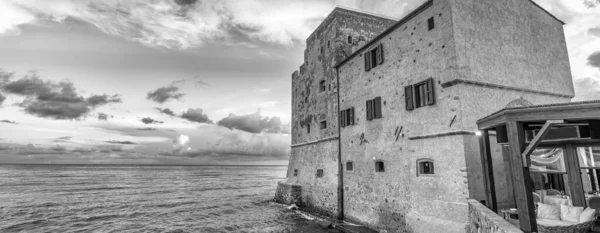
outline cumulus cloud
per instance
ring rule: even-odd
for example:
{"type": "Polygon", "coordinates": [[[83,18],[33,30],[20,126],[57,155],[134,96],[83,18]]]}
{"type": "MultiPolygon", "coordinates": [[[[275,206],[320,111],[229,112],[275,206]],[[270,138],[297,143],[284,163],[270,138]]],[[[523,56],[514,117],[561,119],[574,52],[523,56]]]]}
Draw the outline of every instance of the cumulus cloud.
{"type": "Polygon", "coordinates": [[[189,142],[190,144],[190,140],[189,136],[182,134],[177,137],[173,139],[173,149],[172,153],[175,155],[179,155],[183,152],[186,152],[191,150],[191,147],[188,146],[189,142]]]}
{"type": "Polygon", "coordinates": [[[224,118],[217,122],[218,125],[226,127],[230,129],[235,129],[251,133],[259,133],[263,132],[272,133],[289,133],[289,128],[283,125],[279,117],[267,117],[269,116],[262,117],[260,111],[255,113],[246,115],[241,115],[239,116],[232,113],[228,116],[224,118]]]}
{"type": "Polygon", "coordinates": [[[171,116],[175,116],[176,115],[173,111],[168,108],[154,108],[161,113],[171,116]]]}
{"type": "Polygon", "coordinates": [[[165,87],[161,87],[153,91],[148,92],[146,98],[155,102],[162,104],[172,99],[179,100],[186,94],[182,93],[181,94],[179,87],[175,86],[169,86],[165,87]]]}
{"type": "Polygon", "coordinates": [[[0,120],[0,123],[17,124],[19,124],[17,122],[8,120],[0,120]]]}
{"type": "Polygon", "coordinates": [[[141,121],[142,122],[145,124],[161,124],[165,123],[163,121],[159,121],[149,117],[144,117],[146,118],[142,118],[141,121]]]}
{"type": "Polygon", "coordinates": [[[197,109],[189,109],[183,113],[182,113],[180,117],[187,120],[192,122],[203,123],[212,123],[212,122],[207,115],[208,114],[203,113],[203,110],[199,108],[195,108],[197,109]]]}
{"type": "Polygon", "coordinates": [[[88,115],[88,113],[97,107],[113,103],[121,103],[121,98],[117,95],[109,95],[105,94],[86,97],[79,95],[73,83],[68,81],[54,82],[41,79],[37,73],[31,72],[23,76],[19,79],[13,80],[16,74],[0,71],[3,75],[3,82],[0,82],[0,89],[4,90],[6,93],[25,97],[25,99],[17,105],[24,109],[26,113],[40,117],[54,119],[78,119],[88,115]]]}
{"type": "Polygon", "coordinates": [[[587,59],[588,63],[587,64],[593,67],[599,68],[600,70],[600,51],[597,51],[589,55],[589,57],[587,59]]]}
{"type": "Polygon", "coordinates": [[[0,33],[11,35],[19,35],[21,25],[34,23],[38,20],[51,20],[61,23],[68,17],[89,23],[105,33],[152,46],[157,46],[175,49],[183,49],[200,46],[205,43],[218,41],[229,42],[240,42],[240,37],[260,41],[281,44],[290,44],[295,40],[304,40],[315,27],[315,19],[321,19],[331,11],[335,3],[323,1],[310,1],[294,2],[284,1],[250,0],[241,1],[237,0],[205,1],[179,0],[157,0],[153,1],[137,0],[120,1],[116,0],[92,1],[64,0],[47,1],[27,0],[10,0],[0,2],[0,33]]]}
{"type": "Polygon", "coordinates": [[[600,78],[592,77],[585,77],[587,78],[579,79],[574,81],[574,85],[576,96],[575,94],[574,100],[578,101],[591,100],[595,100],[600,99],[600,78]]]}
{"type": "Polygon", "coordinates": [[[131,145],[135,145],[137,143],[130,141],[122,141],[114,140],[110,140],[105,142],[113,144],[131,145]]]}

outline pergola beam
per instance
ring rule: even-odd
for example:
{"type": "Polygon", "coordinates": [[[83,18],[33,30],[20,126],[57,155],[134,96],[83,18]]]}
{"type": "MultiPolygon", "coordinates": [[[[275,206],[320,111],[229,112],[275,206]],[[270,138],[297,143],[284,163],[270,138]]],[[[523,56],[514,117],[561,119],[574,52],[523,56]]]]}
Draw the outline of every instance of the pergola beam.
{"type": "Polygon", "coordinates": [[[531,165],[529,157],[531,154],[542,141],[544,137],[548,134],[550,128],[554,125],[564,123],[564,120],[547,120],[541,129],[528,146],[522,154],[523,165],[524,167],[528,167],[531,165]]]}

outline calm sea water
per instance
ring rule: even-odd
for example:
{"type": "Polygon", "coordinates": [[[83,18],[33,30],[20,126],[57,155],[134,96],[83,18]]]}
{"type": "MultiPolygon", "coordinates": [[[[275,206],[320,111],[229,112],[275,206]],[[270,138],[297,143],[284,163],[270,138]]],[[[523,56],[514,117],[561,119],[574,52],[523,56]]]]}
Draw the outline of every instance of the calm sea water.
{"type": "Polygon", "coordinates": [[[325,232],[298,214],[272,202],[277,182],[285,177],[286,167],[220,166],[113,166],[37,165],[0,165],[0,232],[259,232],[325,232]]]}

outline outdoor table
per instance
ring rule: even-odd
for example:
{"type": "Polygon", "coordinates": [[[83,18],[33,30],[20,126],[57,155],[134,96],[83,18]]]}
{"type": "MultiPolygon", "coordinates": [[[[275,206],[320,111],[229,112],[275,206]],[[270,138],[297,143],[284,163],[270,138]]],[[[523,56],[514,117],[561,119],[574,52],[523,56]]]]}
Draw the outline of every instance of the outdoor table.
{"type": "Polygon", "coordinates": [[[563,204],[565,205],[572,206],[572,200],[567,196],[564,197],[564,198],[558,195],[554,195],[550,196],[545,196],[543,203],[548,204],[554,204],[559,205],[563,204]]]}

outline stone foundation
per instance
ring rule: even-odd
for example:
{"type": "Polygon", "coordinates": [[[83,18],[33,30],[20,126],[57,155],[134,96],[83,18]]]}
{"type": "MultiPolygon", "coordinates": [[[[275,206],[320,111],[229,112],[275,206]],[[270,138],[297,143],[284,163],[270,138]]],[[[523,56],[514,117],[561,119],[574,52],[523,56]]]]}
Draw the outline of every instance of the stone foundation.
{"type": "Polygon", "coordinates": [[[469,208],[469,223],[468,221],[466,232],[471,233],[522,233],[522,231],[482,204],[475,200],[469,198],[468,202],[469,208]]]}
{"type": "Polygon", "coordinates": [[[284,181],[279,181],[278,184],[275,196],[275,201],[279,203],[290,205],[292,204],[301,205],[301,186],[287,183],[284,181]]]}

